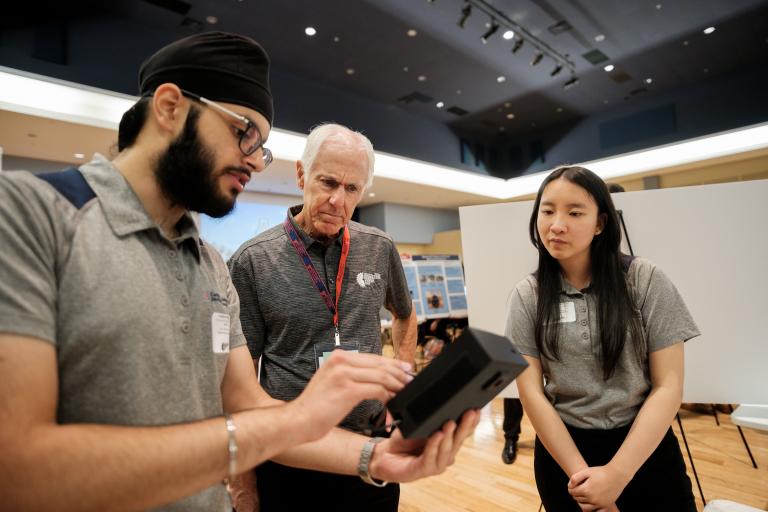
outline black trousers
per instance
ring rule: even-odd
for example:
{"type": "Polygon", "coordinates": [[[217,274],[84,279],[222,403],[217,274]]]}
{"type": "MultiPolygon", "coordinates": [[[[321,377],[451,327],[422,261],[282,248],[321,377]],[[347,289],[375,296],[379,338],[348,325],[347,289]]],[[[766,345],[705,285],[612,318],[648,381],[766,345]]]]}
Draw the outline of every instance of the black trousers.
{"type": "MultiPolygon", "coordinates": [[[[644,511],[665,512],[696,512],[696,508],[690,480],[686,473],[685,463],[676,437],[670,428],[657,448],[641,467],[619,497],[616,503],[621,512],[644,511]]],[[[537,487],[546,512],[580,512],[579,506],[568,492],[567,485],[569,478],[552,457],[537,437],[535,445],[534,460],[534,468],[537,487]]],[[[589,466],[598,466],[607,464],[618,450],[628,433],[631,425],[611,430],[601,430],[581,429],[566,425],[569,432],[580,452],[589,466]]]]}
{"type": "Polygon", "coordinates": [[[261,512],[287,512],[309,510],[332,510],[336,512],[394,512],[398,510],[400,491],[399,485],[390,483],[382,489],[365,483],[357,476],[340,475],[294,468],[268,461],[256,468],[257,482],[261,512]]]}
{"type": "Polygon", "coordinates": [[[521,401],[516,398],[503,398],[504,410],[503,429],[505,439],[518,439],[521,431],[521,423],[523,415],[523,407],[521,401]]]}

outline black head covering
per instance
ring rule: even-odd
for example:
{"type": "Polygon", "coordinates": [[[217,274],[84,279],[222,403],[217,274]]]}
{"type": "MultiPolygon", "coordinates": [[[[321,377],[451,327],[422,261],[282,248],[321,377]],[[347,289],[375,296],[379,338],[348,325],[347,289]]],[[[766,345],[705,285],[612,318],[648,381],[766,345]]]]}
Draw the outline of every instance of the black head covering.
{"type": "Polygon", "coordinates": [[[235,104],[250,108],[263,114],[271,125],[273,121],[273,102],[269,84],[269,57],[263,48],[255,41],[242,35],[220,32],[206,32],[181,39],[162,48],[143,63],[139,72],[140,96],[150,96],[159,85],[170,82],[193,93],[211,100],[235,104]]]}

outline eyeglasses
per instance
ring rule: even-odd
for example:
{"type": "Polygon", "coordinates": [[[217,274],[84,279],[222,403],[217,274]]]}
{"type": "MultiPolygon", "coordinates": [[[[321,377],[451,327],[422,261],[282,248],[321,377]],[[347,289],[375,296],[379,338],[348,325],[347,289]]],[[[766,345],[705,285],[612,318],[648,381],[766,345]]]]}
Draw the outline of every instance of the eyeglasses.
{"type": "Polygon", "coordinates": [[[265,146],[257,126],[249,119],[217,103],[185,90],[181,90],[183,94],[204,104],[218,111],[234,118],[244,125],[245,129],[238,128],[237,132],[239,136],[239,147],[242,153],[247,156],[251,155],[262,148],[262,156],[265,169],[273,160],[273,156],[271,151],[265,146]]]}

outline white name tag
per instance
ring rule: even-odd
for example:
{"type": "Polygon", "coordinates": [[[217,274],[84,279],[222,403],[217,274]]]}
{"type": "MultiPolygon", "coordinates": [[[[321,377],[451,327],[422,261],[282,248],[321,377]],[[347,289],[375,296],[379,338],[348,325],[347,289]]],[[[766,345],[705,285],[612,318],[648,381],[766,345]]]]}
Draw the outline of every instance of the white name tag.
{"type": "Polygon", "coordinates": [[[576,321],[576,314],[575,305],[572,301],[570,302],[562,302],[559,304],[560,312],[560,323],[568,323],[576,321]]]}
{"type": "Polygon", "coordinates": [[[213,352],[218,354],[229,353],[230,349],[229,343],[230,339],[230,317],[227,313],[214,312],[211,319],[212,333],[212,348],[213,352]]]}

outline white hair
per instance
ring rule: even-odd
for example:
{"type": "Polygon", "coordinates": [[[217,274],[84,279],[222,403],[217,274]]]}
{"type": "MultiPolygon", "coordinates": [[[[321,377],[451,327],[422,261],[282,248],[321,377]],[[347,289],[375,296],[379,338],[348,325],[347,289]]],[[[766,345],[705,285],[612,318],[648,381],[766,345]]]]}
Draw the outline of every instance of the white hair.
{"type": "Polygon", "coordinates": [[[352,130],[345,126],[331,123],[325,123],[315,126],[309,133],[301,159],[304,171],[305,177],[308,178],[317,156],[324,143],[330,139],[340,137],[358,143],[361,148],[365,151],[367,158],[367,172],[368,176],[365,186],[367,188],[372,184],[374,171],[374,152],[372,144],[366,136],[359,132],[352,130]]]}

